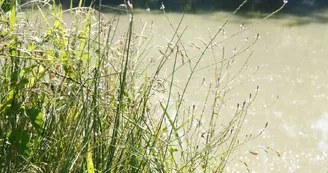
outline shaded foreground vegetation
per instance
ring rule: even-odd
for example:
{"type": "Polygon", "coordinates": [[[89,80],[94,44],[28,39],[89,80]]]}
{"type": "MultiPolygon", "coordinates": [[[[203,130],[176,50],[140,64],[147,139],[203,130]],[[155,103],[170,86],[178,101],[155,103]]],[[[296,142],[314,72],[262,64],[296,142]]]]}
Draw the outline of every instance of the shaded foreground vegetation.
{"type": "MultiPolygon", "coordinates": [[[[214,76],[217,80],[208,91],[206,101],[202,109],[210,107],[209,114],[196,114],[194,105],[186,106],[184,99],[189,84],[205,52],[213,48],[214,41],[232,17],[244,3],[233,13],[211,38],[200,56],[181,65],[188,65],[192,67],[185,86],[178,97],[174,96],[171,91],[174,84],[175,72],[180,67],[177,63],[178,57],[183,55],[183,45],[181,41],[184,30],[180,25],[183,20],[183,15],[178,26],[168,25],[173,33],[171,40],[160,53],[156,62],[145,59],[148,49],[143,46],[148,45],[150,36],[143,33],[133,33],[133,14],[131,10],[125,9],[126,14],[130,17],[127,31],[117,40],[113,40],[120,18],[114,18],[107,23],[103,21],[102,14],[93,9],[78,7],[64,11],[60,8],[43,9],[38,7],[37,14],[42,17],[41,24],[34,20],[16,16],[16,4],[11,2],[10,11],[7,16],[1,10],[0,38],[0,172],[143,172],[193,172],[201,170],[205,172],[222,172],[229,162],[233,153],[246,142],[253,139],[262,133],[241,137],[240,132],[248,110],[257,94],[258,90],[236,106],[236,110],[229,121],[222,122],[220,109],[225,105],[225,97],[229,90],[229,85],[243,72],[243,68],[236,74],[230,74],[236,57],[246,52],[260,37],[255,38],[253,42],[241,47],[232,57],[225,57],[222,46],[221,60],[217,62],[214,76]],[[157,76],[168,61],[173,61],[172,73],[164,79],[157,76]],[[74,22],[70,25],[63,20],[62,13],[70,13],[74,22]],[[148,71],[147,66],[157,65],[155,72],[148,71]],[[166,95],[164,100],[155,99],[158,94],[166,95]],[[175,110],[173,114],[168,110],[175,110]]],[[[229,37],[231,38],[252,27],[252,25],[229,37]]],[[[252,55],[251,52],[244,65],[252,55]]],[[[223,44],[225,39],[218,43],[223,44]]]]}

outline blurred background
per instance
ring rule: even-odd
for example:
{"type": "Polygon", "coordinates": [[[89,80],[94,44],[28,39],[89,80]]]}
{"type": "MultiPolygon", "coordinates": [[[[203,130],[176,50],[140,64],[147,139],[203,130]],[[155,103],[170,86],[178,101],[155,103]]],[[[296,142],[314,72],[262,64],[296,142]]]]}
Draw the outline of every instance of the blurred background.
{"type": "MultiPolygon", "coordinates": [[[[159,9],[161,5],[161,2],[163,2],[168,10],[175,11],[180,11],[195,12],[202,11],[225,10],[233,10],[241,4],[244,0],[136,0],[132,2],[135,8],[144,8],[159,9]]],[[[310,12],[313,10],[324,8],[328,5],[328,0],[289,0],[288,3],[289,5],[282,11],[288,13],[295,13],[310,12]]],[[[271,11],[280,7],[284,0],[248,0],[241,10],[246,11],[271,11]]],[[[122,0],[101,0],[102,4],[113,5],[119,5],[125,2],[122,0]]],[[[91,2],[98,5],[100,0],[84,0],[84,5],[89,6],[91,2]]],[[[56,1],[66,4],[71,1],[65,0],[56,1]]],[[[73,0],[75,6],[80,0],[73,0]]]]}

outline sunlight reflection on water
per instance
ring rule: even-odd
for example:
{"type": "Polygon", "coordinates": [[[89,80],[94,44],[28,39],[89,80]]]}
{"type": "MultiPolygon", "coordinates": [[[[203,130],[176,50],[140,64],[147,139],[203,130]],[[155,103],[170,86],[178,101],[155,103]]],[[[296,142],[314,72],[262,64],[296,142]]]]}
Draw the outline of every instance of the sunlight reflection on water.
{"type": "Polygon", "coordinates": [[[317,144],[318,146],[324,153],[326,155],[328,151],[328,114],[327,112],[323,114],[319,120],[315,121],[316,122],[312,125],[312,129],[313,128],[319,131],[321,135],[321,139],[319,140],[317,144]]]}

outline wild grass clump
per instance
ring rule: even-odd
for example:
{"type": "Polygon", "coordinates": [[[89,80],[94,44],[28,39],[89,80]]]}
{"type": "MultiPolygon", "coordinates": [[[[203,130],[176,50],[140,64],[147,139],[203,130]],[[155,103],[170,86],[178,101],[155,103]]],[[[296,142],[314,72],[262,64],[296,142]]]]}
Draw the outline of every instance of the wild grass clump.
{"type": "MultiPolygon", "coordinates": [[[[195,114],[195,105],[185,109],[185,94],[195,72],[206,51],[213,48],[214,41],[229,20],[246,1],[240,6],[211,38],[200,56],[182,65],[177,65],[177,59],[183,47],[181,40],[184,30],[180,28],[183,16],[178,26],[168,25],[174,34],[170,42],[158,56],[159,62],[145,61],[145,55],[150,50],[141,48],[149,43],[143,33],[138,35],[134,32],[133,9],[125,8],[125,12],[129,17],[128,30],[120,37],[115,37],[119,20],[116,16],[106,24],[99,10],[83,7],[81,0],[78,7],[63,11],[60,5],[42,9],[39,3],[31,18],[17,17],[16,4],[12,3],[8,16],[1,10],[0,38],[0,172],[199,172],[222,172],[236,149],[256,136],[251,136],[244,140],[239,140],[239,134],[249,108],[257,94],[250,95],[245,101],[237,105],[232,117],[228,122],[220,122],[225,128],[217,128],[217,123],[222,116],[220,110],[225,104],[225,96],[229,91],[228,87],[242,71],[230,75],[232,65],[236,58],[256,42],[257,38],[250,45],[243,47],[233,57],[225,57],[223,51],[221,60],[215,64],[216,68],[215,75],[216,81],[206,95],[206,105],[210,105],[209,113],[195,114]],[[193,68],[178,98],[172,95],[176,70],[187,64],[193,68]],[[168,61],[173,61],[172,73],[166,78],[158,78],[159,74],[168,61]],[[146,67],[157,64],[156,71],[149,72],[146,67]],[[160,91],[165,96],[165,100],[155,100],[160,91]],[[63,15],[70,14],[72,22],[64,21],[63,15]],[[173,115],[170,110],[175,110],[173,115]],[[208,121],[204,122],[205,116],[208,121]]],[[[99,8],[107,8],[100,5],[99,8]]]]}

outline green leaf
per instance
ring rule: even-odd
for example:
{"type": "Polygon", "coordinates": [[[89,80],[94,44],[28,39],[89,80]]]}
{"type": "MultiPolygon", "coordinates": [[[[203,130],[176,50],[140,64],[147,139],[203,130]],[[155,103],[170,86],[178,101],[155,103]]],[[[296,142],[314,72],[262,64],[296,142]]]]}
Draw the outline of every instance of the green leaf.
{"type": "Polygon", "coordinates": [[[34,108],[30,108],[26,110],[26,114],[29,118],[31,122],[33,127],[35,127],[37,131],[40,131],[43,125],[43,115],[40,109],[34,108]]]}
{"type": "Polygon", "coordinates": [[[12,0],[11,2],[11,6],[10,21],[10,31],[12,31],[14,27],[14,25],[16,21],[16,1],[12,0]]]}
{"type": "MultiPolygon", "coordinates": [[[[5,105],[1,104],[0,105],[0,116],[2,114],[3,109],[5,109],[5,105]]],[[[2,117],[0,117],[0,118],[1,118],[2,117]]]]}
{"type": "Polygon", "coordinates": [[[0,6],[2,6],[5,0],[0,0],[0,6]]]}
{"type": "Polygon", "coordinates": [[[32,44],[28,45],[27,49],[28,51],[32,51],[36,49],[36,46],[33,42],[32,44]]]}
{"type": "Polygon", "coordinates": [[[11,142],[14,146],[20,155],[28,156],[29,154],[29,146],[30,148],[29,136],[27,132],[26,131],[16,130],[17,131],[13,131],[10,135],[11,142]]]}
{"type": "Polygon", "coordinates": [[[38,65],[34,64],[32,65],[31,66],[22,68],[21,72],[20,73],[20,77],[24,77],[26,75],[31,74],[29,73],[33,72],[34,68],[38,65]]]}
{"type": "Polygon", "coordinates": [[[6,99],[7,102],[11,102],[13,100],[15,92],[14,90],[11,90],[8,95],[6,99]]]}
{"type": "Polygon", "coordinates": [[[90,173],[94,173],[95,171],[94,165],[93,162],[91,149],[90,148],[87,154],[87,172],[90,173]]]}
{"type": "Polygon", "coordinates": [[[20,89],[24,89],[27,83],[28,84],[29,83],[29,79],[24,77],[23,77],[18,84],[19,88],[20,89]]]}
{"type": "Polygon", "coordinates": [[[7,12],[10,11],[10,5],[8,1],[9,0],[5,1],[7,0],[0,0],[1,8],[6,14],[7,16],[7,12]]]}

